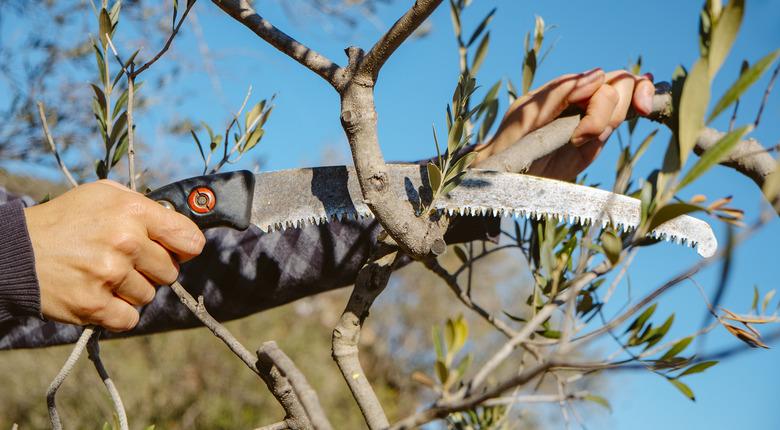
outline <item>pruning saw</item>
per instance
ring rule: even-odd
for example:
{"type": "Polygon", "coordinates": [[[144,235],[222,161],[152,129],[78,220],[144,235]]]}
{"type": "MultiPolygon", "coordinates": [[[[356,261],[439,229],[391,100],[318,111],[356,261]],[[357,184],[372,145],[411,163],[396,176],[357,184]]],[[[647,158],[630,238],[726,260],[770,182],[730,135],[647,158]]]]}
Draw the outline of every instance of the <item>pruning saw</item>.
{"type": "MultiPolygon", "coordinates": [[[[194,177],[166,185],[150,193],[148,197],[190,218],[202,229],[219,226],[225,226],[243,230],[253,224],[265,232],[315,225],[337,220],[374,217],[363,197],[354,168],[346,166],[330,166],[274,171],[255,174],[248,171],[237,171],[194,177]]],[[[639,226],[641,219],[641,202],[634,198],[572,183],[522,174],[469,169],[461,183],[446,195],[438,197],[428,208],[448,215],[479,216],[519,216],[534,219],[546,219],[583,225],[610,225],[621,231],[631,231],[639,226]]],[[[693,247],[703,257],[711,257],[717,249],[717,241],[709,223],[684,214],[662,224],[649,233],[651,237],[693,247]]],[[[409,211],[419,212],[426,197],[428,180],[426,166],[403,164],[389,164],[387,168],[389,179],[388,191],[398,200],[409,206],[409,211]]]]}

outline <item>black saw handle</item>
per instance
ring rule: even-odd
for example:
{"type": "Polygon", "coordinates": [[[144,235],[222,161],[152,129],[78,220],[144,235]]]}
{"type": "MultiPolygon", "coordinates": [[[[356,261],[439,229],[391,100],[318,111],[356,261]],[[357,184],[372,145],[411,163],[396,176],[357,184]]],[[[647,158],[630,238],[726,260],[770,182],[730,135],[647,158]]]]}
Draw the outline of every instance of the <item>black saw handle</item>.
{"type": "Polygon", "coordinates": [[[251,172],[244,170],[189,178],[169,184],[150,192],[147,197],[158,202],[169,209],[173,209],[194,221],[200,229],[222,226],[230,227],[239,230],[244,230],[249,227],[254,189],[254,176],[251,172]]]}

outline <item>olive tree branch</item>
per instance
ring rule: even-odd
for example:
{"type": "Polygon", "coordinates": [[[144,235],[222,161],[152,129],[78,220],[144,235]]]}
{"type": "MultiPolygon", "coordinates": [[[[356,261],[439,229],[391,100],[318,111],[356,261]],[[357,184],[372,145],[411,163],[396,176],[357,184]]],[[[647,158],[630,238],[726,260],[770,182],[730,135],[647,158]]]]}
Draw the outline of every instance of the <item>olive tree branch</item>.
{"type": "Polygon", "coordinates": [[[90,338],[87,344],[88,357],[92,361],[97,372],[106,387],[112,401],[119,425],[120,430],[129,430],[127,415],[120,395],[113,381],[110,377],[101,359],[100,354],[99,339],[102,329],[97,329],[90,338]]]}
{"type": "Polygon", "coordinates": [[[269,425],[258,428],[255,430],[285,430],[294,429],[294,427],[290,427],[285,420],[280,422],[274,423],[269,425]]]}
{"type": "Polygon", "coordinates": [[[276,27],[257,13],[252,7],[250,2],[246,0],[212,0],[212,2],[229,15],[255,33],[261,38],[305,67],[317,74],[334,87],[339,87],[343,82],[343,71],[340,66],[321,54],[302,44],[276,27]]]}
{"type": "Polygon", "coordinates": [[[298,369],[290,358],[279,348],[275,342],[271,341],[264,343],[257,352],[258,359],[265,366],[276,368],[281,375],[288,380],[295,394],[309,419],[313,429],[318,430],[331,430],[332,427],[325,414],[318,399],[317,394],[309,384],[302,372],[298,369]]]}
{"type": "MultiPolygon", "coordinates": [[[[573,133],[580,120],[580,114],[563,116],[523,137],[508,148],[487,158],[477,166],[481,169],[514,172],[526,172],[533,162],[552,153],[568,144],[573,133]]],[[[760,143],[753,139],[746,139],[739,143],[720,164],[732,168],[753,180],[762,189],[766,179],[776,168],[777,162],[760,143]]],[[[661,82],[657,86],[657,90],[653,100],[653,110],[647,118],[670,126],[672,109],[672,97],[669,84],[661,82]]],[[[693,151],[699,156],[715,144],[725,133],[709,128],[704,128],[698,138],[693,151]]],[[[780,197],[776,197],[771,203],[780,215],[780,197]]]]}
{"type": "Polygon", "coordinates": [[[73,348],[65,363],[49,386],[46,393],[47,406],[51,425],[53,430],[62,430],[63,427],[56,405],[55,397],[58,390],[70,373],[83,352],[88,342],[95,332],[95,328],[90,326],[85,328],[73,348]]]}
{"type": "Polygon", "coordinates": [[[298,391],[307,391],[307,387],[294,388],[295,381],[288,379],[290,369],[278,366],[276,359],[267,358],[263,348],[259,349],[258,354],[263,354],[259,361],[241,342],[237,340],[227,328],[210,315],[206,309],[201,295],[197,300],[177,281],[171,284],[171,288],[181,301],[214,335],[225,343],[231,351],[241,359],[247,367],[262,378],[274,396],[285,410],[290,421],[301,425],[305,428],[322,428],[326,429],[330,427],[305,427],[313,412],[305,408],[302,400],[298,398],[298,391]],[[294,386],[292,392],[284,387],[294,386]],[[270,359],[276,367],[268,365],[270,359]],[[301,414],[302,410],[306,414],[301,414]]]}
{"type": "Polygon", "coordinates": [[[62,159],[59,152],[56,144],[50,132],[43,103],[39,101],[37,104],[38,106],[38,111],[45,138],[51,150],[54,155],[58,165],[66,178],[71,187],[77,187],[78,183],[74,178],[62,159]]]}
{"type": "Polygon", "coordinates": [[[359,407],[369,428],[373,429],[384,429],[389,426],[389,422],[381,405],[363,370],[359,360],[359,343],[362,326],[369,314],[370,308],[376,298],[387,286],[391,273],[395,267],[399,254],[396,249],[380,244],[378,249],[367,264],[362,267],[357,276],[354,289],[342,314],[332,334],[332,357],[336,362],[342,375],[359,407]]]}
{"type": "Polygon", "coordinates": [[[177,35],[190,11],[196,2],[196,0],[187,0],[187,5],[179,21],[169,36],[164,45],[156,54],[153,58],[141,66],[130,75],[134,78],[136,77],[145,71],[160,59],[169,49],[174,39],[177,35]]]}
{"type": "Polygon", "coordinates": [[[442,0],[416,0],[410,9],[394,23],[394,24],[373,46],[370,50],[363,58],[359,65],[359,73],[365,73],[375,81],[382,67],[400,45],[425,21],[442,2],[442,0]]]}
{"type": "Polygon", "coordinates": [[[442,236],[448,227],[448,219],[438,216],[417,216],[387,191],[389,187],[387,168],[379,143],[377,132],[377,117],[374,100],[374,88],[380,69],[391,55],[408,37],[440,4],[442,0],[417,0],[409,10],[378,40],[367,55],[358,47],[351,47],[346,50],[349,62],[345,72],[346,78],[343,84],[336,87],[341,96],[341,122],[349,143],[355,167],[363,196],[370,209],[385,230],[404,252],[417,259],[440,254],[447,248],[442,236]]]}
{"type": "Polygon", "coordinates": [[[457,280],[457,274],[451,274],[438,263],[434,257],[423,261],[426,267],[444,281],[450,289],[465,306],[473,311],[508,338],[512,338],[518,334],[515,330],[502,320],[497,318],[472,300],[470,296],[461,288],[457,280]]]}

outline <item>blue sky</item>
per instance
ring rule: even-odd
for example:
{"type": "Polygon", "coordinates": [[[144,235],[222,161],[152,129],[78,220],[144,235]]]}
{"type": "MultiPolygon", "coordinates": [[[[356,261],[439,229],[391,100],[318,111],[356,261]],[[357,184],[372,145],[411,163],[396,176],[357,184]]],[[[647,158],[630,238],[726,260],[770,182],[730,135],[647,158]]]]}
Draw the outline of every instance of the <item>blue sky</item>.
{"type": "MultiPolygon", "coordinates": [[[[260,151],[268,170],[315,165],[326,151],[348,161],[347,145],[338,120],[338,99],[334,91],[318,77],[270,47],[204,0],[195,8],[215,62],[223,93],[216,92],[199,59],[194,33],[184,32],[166,61],[175,61],[178,52],[197,61],[173,89],[184,98],[159,100],[155,116],[139,118],[142,136],[158,148],[153,155],[141,155],[141,163],[163,158],[177,160],[183,175],[198,173],[199,159],[190,140],[154,142],[172,118],[182,115],[193,116],[220,128],[243,98],[249,84],[253,86],[254,101],[278,94],[260,151]]],[[[506,76],[519,85],[523,36],[532,26],[535,13],[557,28],[548,33],[547,42],[558,41],[537,75],[537,85],[564,73],[579,72],[598,66],[607,70],[624,67],[642,53],[646,71],[652,72],[658,80],[668,80],[677,64],[691,65],[698,55],[696,27],[700,1],[664,1],[651,2],[533,0],[476,0],[463,19],[468,32],[491,7],[499,7],[491,28],[491,50],[477,80],[485,87],[506,76]]],[[[750,351],[687,380],[697,394],[697,403],[688,402],[668,383],[655,375],[623,372],[610,379],[608,394],[615,410],[611,415],[597,410],[589,414],[590,428],[641,429],[755,428],[764,429],[780,428],[780,416],[775,408],[780,390],[780,353],[775,349],[750,351]]],[[[442,131],[445,106],[457,77],[457,58],[447,7],[441,7],[432,18],[433,31],[428,37],[406,43],[383,68],[376,91],[380,139],[387,160],[409,160],[429,156],[435,152],[430,131],[432,122],[442,131]]],[[[779,222],[775,219],[760,234],[750,240],[737,252],[725,306],[737,313],[748,313],[754,284],[764,291],[777,287],[779,222]]],[[[780,3],[770,0],[749,1],[744,25],[730,57],[715,81],[714,94],[718,97],[735,78],[742,58],[754,61],[780,46],[780,3]]],[[[353,30],[323,28],[326,20],[307,16],[291,21],[274,2],[259,2],[267,18],[305,43],[343,65],[343,48],[351,43],[366,48],[379,36],[380,29],[366,23],[353,30]]],[[[661,244],[640,253],[630,272],[632,295],[635,299],[698,260],[692,250],[661,244]]],[[[712,199],[733,194],[735,206],[745,209],[748,219],[754,219],[760,208],[760,195],[751,181],[723,168],[716,168],[689,188],[690,194],[703,193],[712,199]]],[[[663,297],[656,314],[661,318],[675,311],[677,318],[670,336],[683,336],[699,328],[705,309],[694,285],[687,282],[663,297]]],[[[752,135],[768,146],[780,142],[780,96],[776,90],[769,100],[762,124],[752,135]]],[[[592,181],[611,184],[618,147],[614,136],[605,152],[587,172],[592,181]]],[[[765,76],[745,97],[739,123],[751,123],[767,81],[765,76]]],[[[640,175],[659,165],[669,135],[661,132],[640,166],[640,175]]],[[[379,10],[380,27],[389,26],[408,2],[400,1],[379,10]]],[[[706,342],[707,351],[738,343],[718,328],[706,342]]],[[[709,294],[716,288],[717,266],[695,277],[709,294]]],[[[612,301],[619,304],[627,298],[625,281],[612,301]]],[[[642,124],[637,133],[640,139],[654,127],[642,124]]],[[[609,352],[616,346],[607,342],[597,346],[609,352]]],[[[234,167],[252,168],[251,159],[234,167]]],[[[715,226],[722,241],[724,229],[715,226]]],[[[716,126],[726,128],[723,118],[716,126]]]]}

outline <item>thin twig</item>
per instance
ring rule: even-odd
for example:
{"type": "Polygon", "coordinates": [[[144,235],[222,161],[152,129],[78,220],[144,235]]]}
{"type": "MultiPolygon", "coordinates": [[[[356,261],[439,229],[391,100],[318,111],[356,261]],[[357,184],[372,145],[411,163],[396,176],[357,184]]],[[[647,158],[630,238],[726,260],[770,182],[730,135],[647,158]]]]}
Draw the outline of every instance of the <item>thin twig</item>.
{"type": "Polygon", "coordinates": [[[103,329],[98,328],[90,338],[87,344],[88,357],[92,362],[97,372],[104,384],[111,398],[119,425],[120,430],[129,430],[126,411],[119,393],[114,383],[110,377],[104,365],[100,356],[99,338],[103,329]]]}
{"type": "MultiPolygon", "coordinates": [[[[252,86],[250,85],[239,109],[228,124],[225,130],[224,136],[223,157],[218,163],[210,172],[210,174],[216,173],[223,167],[225,163],[229,162],[229,158],[236,152],[244,141],[250,135],[249,131],[253,129],[262,118],[262,114],[257,116],[244,132],[243,134],[230,150],[228,150],[229,133],[233,126],[237,124],[238,119],[245,108],[250,98],[252,91],[252,86]]],[[[206,161],[206,170],[211,159],[211,154],[210,152],[206,161]]]]}
{"type": "Polygon", "coordinates": [[[546,321],[559,306],[556,304],[547,304],[529,321],[523,327],[519,332],[502,346],[479,370],[469,383],[469,392],[476,392],[481,385],[485,380],[517,347],[527,340],[544,321],[546,321]]]}
{"type": "Polygon", "coordinates": [[[491,406],[510,405],[520,403],[555,403],[568,400],[581,400],[590,394],[586,391],[581,391],[562,396],[559,394],[548,394],[526,395],[522,395],[502,397],[493,398],[483,402],[482,406],[491,406]]]}
{"type": "Polygon", "coordinates": [[[62,430],[63,426],[57,410],[55,399],[57,391],[68,376],[84,350],[88,342],[95,332],[95,328],[90,326],[85,328],[73,348],[65,363],[47,389],[46,396],[47,404],[51,425],[53,430],[62,430]]]}
{"type": "Polygon", "coordinates": [[[516,331],[503,321],[497,318],[472,300],[470,296],[463,291],[457,281],[457,276],[450,273],[439,264],[434,258],[423,260],[426,267],[442,279],[461,302],[467,307],[476,313],[508,338],[512,338],[517,335],[516,331]]]}
{"type": "Polygon", "coordinates": [[[161,50],[149,61],[136,70],[134,70],[132,76],[136,77],[145,71],[160,59],[168,50],[183,24],[190,11],[196,2],[196,0],[187,0],[187,6],[179,21],[169,36],[161,50]]]}
{"type": "Polygon", "coordinates": [[[67,180],[72,187],[77,187],[78,183],[74,178],[61,158],[55,142],[50,132],[46,117],[43,103],[39,101],[37,104],[40,117],[45,137],[48,143],[50,148],[53,153],[60,168],[67,180]]]}
{"type": "Polygon", "coordinates": [[[638,251],[638,248],[632,248],[625,260],[621,269],[615,277],[611,283],[602,301],[603,305],[604,304],[608,303],[617,286],[625,275],[633,260],[638,251]]]}
{"type": "Polygon", "coordinates": [[[510,389],[526,384],[548,370],[553,366],[553,362],[546,362],[538,365],[523,373],[514,376],[493,387],[486,390],[484,392],[476,393],[468,397],[435,404],[428,408],[402,420],[390,427],[390,430],[403,430],[417,428],[422,425],[438,418],[443,418],[451,413],[471,409],[481,404],[485,401],[498,396],[510,389]]]}
{"type": "Polygon", "coordinates": [[[768,98],[772,90],[774,83],[777,78],[780,71],[780,64],[779,62],[774,70],[765,91],[754,123],[754,127],[757,128],[760,122],[761,117],[768,100],[768,98]]]}
{"type": "Polygon", "coordinates": [[[236,355],[254,372],[259,375],[260,374],[256,366],[256,357],[234,337],[230,331],[210,315],[206,309],[201,295],[197,300],[177,281],[169,285],[185,306],[217,337],[225,343],[232,352],[236,355]]]}
{"type": "Polygon", "coordinates": [[[284,421],[283,421],[275,423],[255,429],[258,430],[287,430],[292,428],[284,421]]]}
{"type": "MultiPolygon", "coordinates": [[[[135,158],[134,135],[134,118],[133,114],[134,106],[135,76],[138,74],[130,73],[127,78],[128,82],[127,116],[128,152],[127,151],[129,182],[130,188],[131,189],[136,192],[135,158]]],[[[131,72],[135,65],[130,65],[131,72]]]]}

